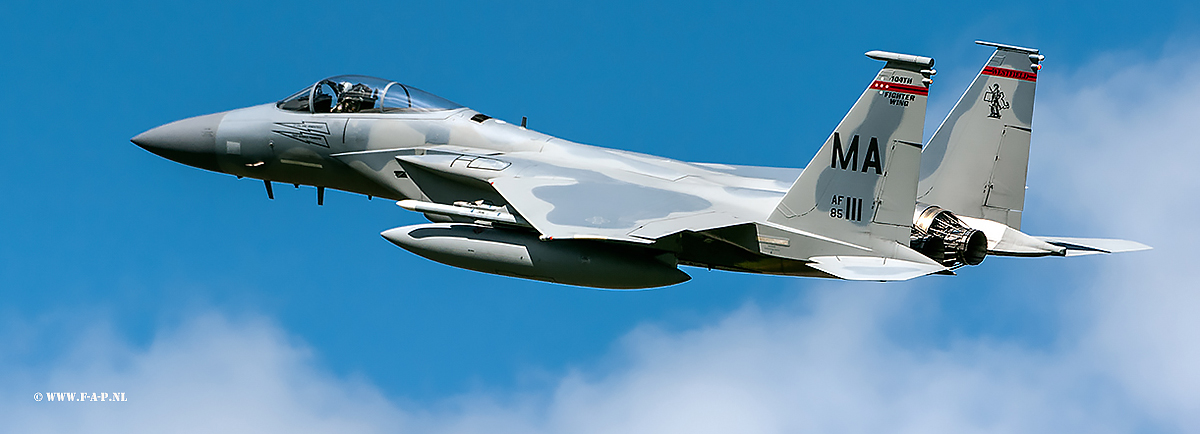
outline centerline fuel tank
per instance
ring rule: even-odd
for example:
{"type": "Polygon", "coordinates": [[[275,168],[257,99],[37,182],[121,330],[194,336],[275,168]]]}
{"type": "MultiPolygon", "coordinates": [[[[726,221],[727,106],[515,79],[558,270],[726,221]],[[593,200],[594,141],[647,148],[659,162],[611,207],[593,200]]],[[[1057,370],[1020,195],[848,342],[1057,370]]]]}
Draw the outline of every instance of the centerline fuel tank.
{"type": "Polygon", "coordinates": [[[690,276],[677,268],[675,256],[669,252],[591,240],[564,240],[542,241],[532,232],[458,223],[432,223],[395,228],[381,233],[384,238],[405,249],[423,257],[449,265],[487,273],[532,279],[564,284],[614,289],[639,289],[674,285],[690,280],[690,276]]]}

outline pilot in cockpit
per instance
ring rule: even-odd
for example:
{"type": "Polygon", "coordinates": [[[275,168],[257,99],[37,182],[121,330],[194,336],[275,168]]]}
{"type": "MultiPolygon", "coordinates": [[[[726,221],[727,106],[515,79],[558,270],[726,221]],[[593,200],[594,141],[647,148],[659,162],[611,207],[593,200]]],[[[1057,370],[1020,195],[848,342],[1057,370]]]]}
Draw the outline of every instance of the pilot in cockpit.
{"type": "Polygon", "coordinates": [[[366,110],[374,109],[378,98],[376,90],[363,83],[355,84],[348,82],[341,82],[339,85],[339,102],[331,111],[335,113],[356,113],[366,110]]]}

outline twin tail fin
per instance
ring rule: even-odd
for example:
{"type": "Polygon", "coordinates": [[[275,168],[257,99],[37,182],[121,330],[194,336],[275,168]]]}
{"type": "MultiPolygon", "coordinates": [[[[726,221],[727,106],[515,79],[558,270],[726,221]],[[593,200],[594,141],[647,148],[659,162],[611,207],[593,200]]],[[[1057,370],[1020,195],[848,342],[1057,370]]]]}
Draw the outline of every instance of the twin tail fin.
{"type": "Polygon", "coordinates": [[[939,206],[961,216],[991,220],[1019,230],[1024,201],[1036,83],[1043,56],[1035,49],[978,41],[977,44],[994,47],[995,51],[923,150],[917,200],[923,204],[939,206]]]}
{"type": "Polygon", "coordinates": [[[870,58],[887,62],[832,133],[760,228],[760,236],[773,240],[807,238],[802,242],[763,244],[766,254],[808,261],[810,266],[840,278],[859,280],[901,280],[944,270],[942,266],[908,247],[914,211],[927,98],[935,61],[927,57],[872,51],[865,54],[870,58]]]}

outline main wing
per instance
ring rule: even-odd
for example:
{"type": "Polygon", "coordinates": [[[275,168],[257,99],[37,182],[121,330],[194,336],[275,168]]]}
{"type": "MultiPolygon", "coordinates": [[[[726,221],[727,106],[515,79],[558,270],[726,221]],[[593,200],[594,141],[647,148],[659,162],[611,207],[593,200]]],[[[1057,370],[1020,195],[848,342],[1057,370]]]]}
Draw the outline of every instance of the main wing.
{"type": "Polygon", "coordinates": [[[560,149],[573,154],[588,152],[593,155],[564,157],[551,149],[536,153],[488,154],[481,150],[474,152],[436,150],[396,156],[397,161],[410,170],[422,170],[438,175],[442,180],[424,182],[456,182],[494,190],[508,206],[546,239],[598,239],[648,244],[661,237],[686,230],[699,231],[761,219],[766,211],[782,197],[781,184],[778,180],[741,177],[682,162],[637,154],[571,144],[560,149]]]}

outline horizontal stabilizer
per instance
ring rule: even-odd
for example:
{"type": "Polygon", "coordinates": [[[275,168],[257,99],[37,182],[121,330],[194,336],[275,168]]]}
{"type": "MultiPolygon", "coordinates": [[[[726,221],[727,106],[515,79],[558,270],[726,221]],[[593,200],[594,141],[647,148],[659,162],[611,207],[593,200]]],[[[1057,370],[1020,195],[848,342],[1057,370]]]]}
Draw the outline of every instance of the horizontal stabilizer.
{"type": "Polygon", "coordinates": [[[1113,239],[1077,238],[1055,237],[1046,237],[1038,236],[1037,238],[1045,241],[1050,244],[1063,247],[1067,249],[1066,256],[1076,256],[1096,254],[1118,253],[1135,251],[1148,250],[1153,248],[1144,244],[1134,241],[1113,239]]]}
{"type": "Polygon", "coordinates": [[[899,281],[945,271],[945,267],[932,261],[926,262],[917,262],[892,258],[856,256],[820,256],[810,258],[809,266],[842,279],[848,280],[871,281],[899,281]]]}

